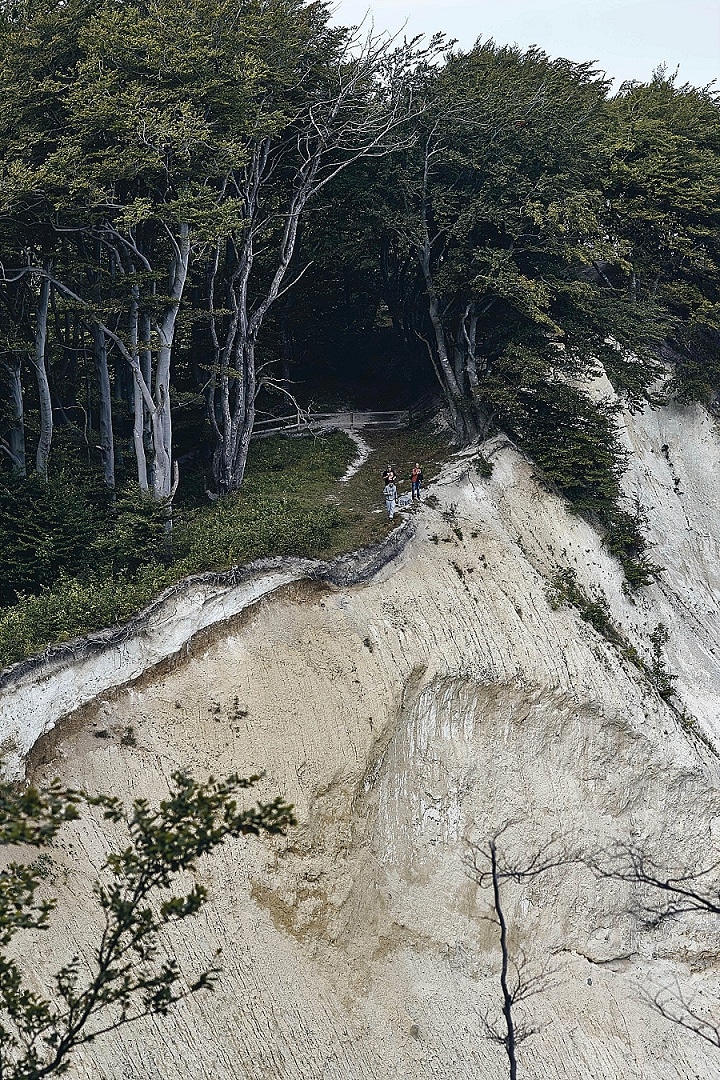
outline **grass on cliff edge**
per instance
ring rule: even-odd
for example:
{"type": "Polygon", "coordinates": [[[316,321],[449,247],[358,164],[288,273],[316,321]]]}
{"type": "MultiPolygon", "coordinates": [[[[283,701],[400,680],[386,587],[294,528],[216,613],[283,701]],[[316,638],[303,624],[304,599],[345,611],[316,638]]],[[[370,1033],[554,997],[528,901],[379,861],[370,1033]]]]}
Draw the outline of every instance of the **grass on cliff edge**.
{"type": "Polygon", "coordinates": [[[103,565],[98,553],[88,552],[87,569],[81,574],[60,573],[56,580],[37,595],[20,597],[17,603],[0,611],[0,669],[41,651],[48,646],[128,620],[167,587],[189,575],[206,570],[222,570],[266,556],[291,555],[327,558],[381,541],[393,527],[384,513],[381,475],[387,461],[395,464],[401,493],[409,488],[409,472],[416,459],[421,461],[427,481],[436,474],[449,452],[447,439],[423,429],[362,434],[372,451],[367,461],[348,482],[338,483],[358,454],[356,444],[343,432],[299,439],[276,436],[252,444],[245,482],[240,493],[195,510],[178,509],[174,524],[172,553],[160,562],[151,556],[131,571],[103,565]]]}

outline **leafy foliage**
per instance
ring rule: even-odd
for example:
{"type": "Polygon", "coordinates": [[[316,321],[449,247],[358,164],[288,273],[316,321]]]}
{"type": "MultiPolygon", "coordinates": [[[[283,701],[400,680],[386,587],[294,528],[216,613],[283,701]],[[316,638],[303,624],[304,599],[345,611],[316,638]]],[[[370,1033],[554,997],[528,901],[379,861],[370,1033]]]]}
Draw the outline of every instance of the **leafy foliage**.
{"type": "Polygon", "coordinates": [[[21,931],[48,929],[55,901],[38,897],[45,875],[42,857],[30,863],[10,860],[0,874],[0,1072],[11,1080],[34,1080],[68,1071],[72,1049],[145,1015],[164,1015],[180,999],[212,987],[220,969],[216,967],[185,977],[172,956],[166,957],[169,928],[196,914],[207,900],[207,889],[196,881],[184,892],[174,892],[179,874],[193,873],[199,859],[227,840],[239,836],[282,833],[295,822],[291,808],[279,798],[244,810],[237,805],[237,797],[257,785],[259,776],[197,782],[184,772],[175,772],[169,796],[156,808],[139,798],[127,810],[117,798],[65,790],[57,783],[42,791],[31,787],[19,794],[10,784],[0,784],[0,842],[6,845],[26,844],[41,849],[51,842],[64,822],[78,817],[82,806],[96,807],[121,842],[107,857],[92,892],[103,925],[99,937],[83,955],[76,955],[55,973],[52,993],[46,997],[29,988],[18,961],[6,951],[21,931]]]}
{"type": "Polygon", "coordinates": [[[660,67],[648,84],[630,83],[608,104],[612,125],[608,137],[608,170],[602,178],[611,209],[611,229],[625,249],[625,277],[635,302],[651,301],[661,311],[667,358],[674,364],[670,391],[682,400],[712,401],[718,390],[720,369],[720,111],[717,90],[679,85],[660,67]]]}
{"type": "Polygon", "coordinates": [[[486,41],[463,53],[441,39],[394,50],[373,39],[354,49],[351,30],[330,26],[328,6],[299,0],[191,0],[180,14],[171,3],[12,2],[0,10],[0,236],[2,252],[0,374],[9,397],[0,407],[0,605],[19,604],[0,624],[5,659],[131,610],[180,574],[271,553],[316,554],[348,523],[323,499],[306,500],[299,485],[317,483],[309,454],[295,479],[275,487],[269,476],[289,479],[292,464],[251,465],[242,493],[201,512],[203,492],[234,492],[243,477],[255,411],[281,412],[290,400],[328,393],[343,401],[382,405],[394,394],[409,402],[440,385],[458,440],[470,441],[497,427],[508,432],[535,462],[540,476],[604,531],[606,547],[622,561],[629,587],[646,585],[657,571],[647,555],[641,519],[619,497],[625,458],[616,429],[617,411],[675,397],[715,404],[720,370],[720,111],[717,91],[679,85],[662,70],[608,98],[608,82],[593,66],[486,41]],[[23,474],[43,431],[53,441],[48,484],[23,474]],[[613,402],[583,389],[602,374],[616,391],[613,402]],[[174,461],[182,463],[170,545],[174,461]]]}
{"type": "Polygon", "coordinates": [[[35,474],[23,482],[11,474],[0,475],[0,603],[12,603],[19,594],[36,591],[51,584],[61,571],[78,572],[86,565],[88,548],[97,535],[100,519],[99,507],[90,500],[88,492],[78,487],[66,476],[60,475],[46,482],[35,474]]]}
{"type": "Polygon", "coordinates": [[[583,620],[591,625],[600,634],[614,645],[625,645],[625,639],[612,620],[607,598],[599,589],[590,597],[579,583],[575,571],[567,567],[557,571],[552,580],[548,593],[548,599],[552,608],[556,610],[564,604],[575,607],[583,620]]]}
{"type": "Polygon", "coordinates": [[[9,604],[0,614],[0,666],[5,666],[41,650],[49,644],[114,625],[131,617],[165,588],[194,572],[226,569],[238,563],[276,554],[317,556],[330,548],[334,534],[348,521],[348,515],[327,500],[328,485],[341,476],[356,453],[355,445],[346,435],[339,433],[322,438],[291,440],[276,438],[259,441],[253,449],[247,483],[242,492],[201,509],[187,510],[176,520],[170,550],[166,533],[167,517],[162,505],[131,488],[102,512],[88,517],[85,502],[71,486],[44,485],[36,477],[12,491],[38,490],[45,500],[58,497],[82,535],[76,548],[71,530],[60,523],[52,573],[43,578],[46,546],[35,547],[35,537],[43,534],[46,524],[44,500],[36,513],[28,503],[24,528],[31,540],[23,547],[11,544],[0,556],[12,559],[16,582],[22,570],[26,595],[8,594],[9,604]]]}
{"type": "Polygon", "coordinates": [[[103,531],[95,538],[92,548],[92,555],[115,576],[119,573],[136,571],[145,564],[163,564],[169,561],[170,553],[169,540],[170,508],[167,502],[158,501],[139,489],[136,485],[129,485],[120,494],[108,513],[103,531]]]}

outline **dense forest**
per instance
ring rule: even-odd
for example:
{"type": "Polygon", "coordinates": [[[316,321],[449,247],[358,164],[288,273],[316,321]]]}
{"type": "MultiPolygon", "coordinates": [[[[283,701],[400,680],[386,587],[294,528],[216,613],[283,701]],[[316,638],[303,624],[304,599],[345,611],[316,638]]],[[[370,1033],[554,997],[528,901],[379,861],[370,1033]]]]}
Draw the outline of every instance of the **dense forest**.
{"type": "MultiPolygon", "coordinates": [[[[153,0],[2,0],[0,15],[0,664],[54,639],[122,617],[180,573],[220,565],[226,558],[176,527],[204,507],[203,536],[242,527],[227,507],[242,507],[247,534],[276,532],[277,505],[234,503],[243,484],[256,420],[312,406],[406,407],[432,391],[441,396],[456,440],[464,444],[502,429],[536,464],[540,475],[600,527],[636,587],[654,570],[644,551],[641,514],[620,500],[623,455],[616,431],[616,409],[675,399],[714,405],[720,386],[720,97],[714,89],[683,85],[661,68],[648,84],[626,83],[616,95],[595,67],[482,41],[465,53],[440,37],[409,42],[331,25],[328,4],[298,0],[153,0]],[[586,387],[601,372],[611,381],[618,404],[591,398],[586,387]]],[[[233,550],[233,557],[273,550],[322,551],[335,512],[284,501],[292,538],[233,550]]],[[[325,447],[329,476],[343,467],[325,447]]]]}

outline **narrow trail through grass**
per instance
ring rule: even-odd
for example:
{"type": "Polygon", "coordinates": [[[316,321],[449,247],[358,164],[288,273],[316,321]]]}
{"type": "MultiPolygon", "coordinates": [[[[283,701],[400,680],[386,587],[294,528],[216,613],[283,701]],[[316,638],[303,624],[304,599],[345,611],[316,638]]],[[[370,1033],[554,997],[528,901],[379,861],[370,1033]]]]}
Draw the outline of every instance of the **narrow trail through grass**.
{"type": "Polygon", "coordinates": [[[43,650],[47,646],[126,621],[166,588],[192,574],[208,570],[223,570],[267,556],[286,555],[327,558],[380,542],[393,527],[384,510],[382,472],[389,461],[396,469],[399,493],[410,492],[409,474],[415,461],[421,462],[427,483],[435,476],[451,451],[447,439],[426,429],[362,432],[369,451],[367,459],[346,482],[340,483],[359,454],[357,445],[344,431],[302,438],[278,436],[256,441],[252,447],[242,491],[206,506],[187,507],[178,499],[170,549],[157,559],[157,547],[132,571],[103,564],[99,552],[88,551],[87,567],[80,573],[60,572],[56,580],[36,595],[20,596],[18,602],[0,611],[0,669],[43,650]]]}

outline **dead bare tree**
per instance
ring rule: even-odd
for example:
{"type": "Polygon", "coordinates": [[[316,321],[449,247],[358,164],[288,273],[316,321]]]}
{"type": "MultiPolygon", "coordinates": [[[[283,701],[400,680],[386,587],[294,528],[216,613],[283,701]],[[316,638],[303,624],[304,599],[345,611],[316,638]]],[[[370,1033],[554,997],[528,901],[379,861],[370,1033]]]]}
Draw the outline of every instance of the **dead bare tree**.
{"type": "Polygon", "coordinates": [[[576,856],[559,837],[552,837],[533,854],[519,857],[508,855],[508,850],[517,851],[518,843],[510,845],[508,833],[523,822],[509,820],[500,825],[486,841],[471,842],[465,861],[466,872],[480,888],[490,892],[492,913],[488,918],[497,928],[500,953],[500,980],[501,1002],[498,1016],[488,1009],[481,1017],[486,1036],[504,1047],[508,1060],[510,1080],[517,1079],[517,1050],[522,1043],[540,1030],[518,1007],[531,998],[546,991],[553,983],[555,970],[550,963],[531,960],[520,946],[513,943],[505,907],[504,888],[509,882],[520,883],[530,881],[554,869],[578,861],[576,856]]]}
{"type": "Polygon", "coordinates": [[[692,869],[686,864],[673,869],[662,863],[652,852],[652,840],[643,845],[618,842],[609,853],[595,857],[590,864],[598,876],[648,887],[657,900],[641,900],[638,905],[638,912],[646,918],[649,924],[654,925],[664,919],[694,912],[720,915],[720,858],[708,861],[698,869],[692,869]]]}
{"type": "MultiPolygon", "coordinates": [[[[682,865],[671,866],[653,853],[654,841],[648,840],[641,845],[617,842],[611,851],[602,853],[588,862],[597,877],[629,883],[643,891],[636,898],[634,911],[644,926],[654,928],[667,920],[677,920],[685,916],[720,916],[720,858],[698,859],[694,870],[692,860],[686,856],[682,865]]],[[[676,981],[673,986],[665,985],[649,990],[646,998],[664,1018],[693,1033],[720,1050],[720,997],[694,995],[689,997],[676,981]]]]}

